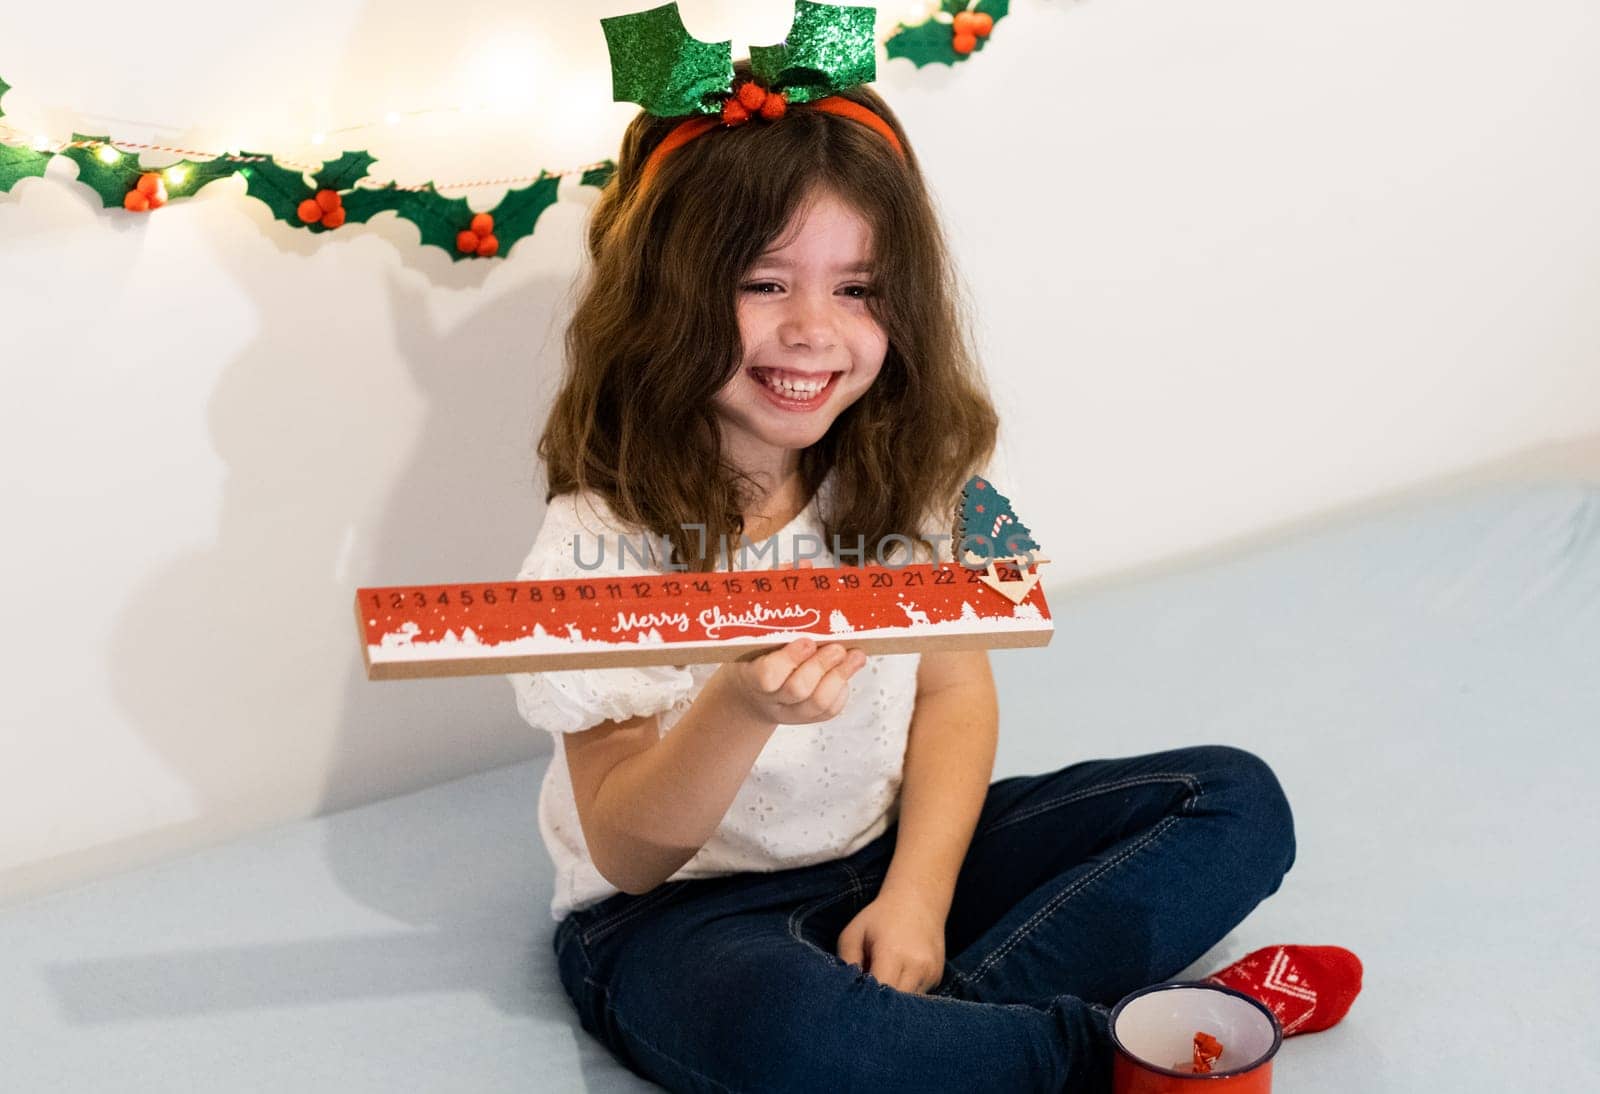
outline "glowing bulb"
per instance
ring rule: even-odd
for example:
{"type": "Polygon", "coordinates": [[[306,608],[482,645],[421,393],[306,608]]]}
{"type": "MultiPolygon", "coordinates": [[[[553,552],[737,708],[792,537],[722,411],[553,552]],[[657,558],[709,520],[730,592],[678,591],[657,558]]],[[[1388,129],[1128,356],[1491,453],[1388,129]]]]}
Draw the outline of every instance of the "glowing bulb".
{"type": "Polygon", "coordinates": [[[176,165],[166,170],[165,174],[168,182],[175,186],[181,185],[187,176],[187,168],[181,165],[176,165]]]}
{"type": "Polygon", "coordinates": [[[106,164],[115,164],[119,158],[119,154],[111,145],[102,145],[99,149],[97,154],[99,159],[106,164]]]}
{"type": "Polygon", "coordinates": [[[312,134],[311,138],[312,144],[320,145],[324,143],[326,139],[326,135],[320,132],[312,134]]]}
{"type": "Polygon", "coordinates": [[[385,121],[391,126],[396,125],[400,122],[401,118],[397,112],[391,111],[385,115],[385,121]]]}

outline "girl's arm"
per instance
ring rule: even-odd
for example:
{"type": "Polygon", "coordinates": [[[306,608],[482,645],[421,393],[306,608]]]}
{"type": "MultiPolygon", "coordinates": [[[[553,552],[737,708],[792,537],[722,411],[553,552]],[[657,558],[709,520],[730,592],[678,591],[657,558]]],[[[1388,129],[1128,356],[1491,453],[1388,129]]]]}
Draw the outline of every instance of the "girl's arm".
{"type": "Polygon", "coordinates": [[[992,775],[998,735],[998,705],[987,649],[923,653],[918,672],[918,686],[903,769],[898,833],[892,859],[880,892],[908,892],[933,908],[940,917],[947,916],[958,876],[982,809],[992,775]]]}
{"type": "Polygon", "coordinates": [[[583,835],[595,868],[612,884],[627,893],[646,893],[672,875],[711,838],[777,724],[761,721],[725,695],[722,672],[711,676],[691,707],[667,735],[660,734],[657,714],[610,722],[562,737],[583,835]]]}
{"type": "Polygon", "coordinates": [[[810,723],[837,716],[849,697],[848,679],[867,661],[864,653],[834,643],[819,648],[813,639],[803,638],[748,662],[727,662],[708,680],[683,718],[662,737],[655,714],[610,723],[562,736],[581,828],[595,868],[621,891],[638,894],[655,888],[682,867],[714,834],[776,726],[810,723]]]}

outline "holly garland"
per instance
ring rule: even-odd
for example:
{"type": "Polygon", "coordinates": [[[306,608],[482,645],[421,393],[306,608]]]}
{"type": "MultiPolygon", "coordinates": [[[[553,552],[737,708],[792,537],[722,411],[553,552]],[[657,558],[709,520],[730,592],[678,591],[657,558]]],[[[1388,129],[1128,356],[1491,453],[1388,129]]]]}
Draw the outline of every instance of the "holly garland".
{"type": "Polygon", "coordinates": [[[1009,0],[977,0],[976,4],[964,0],[940,0],[938,12],[953,17],[948,23],[931,13],[923,23],[901,26],[884,42],[888,58],[906,57],[918,68],[934,63],[955,64],[982,50],[995,24],[1009,14],[1009,0]]]}
{"type": "MultiPolygon", "coordinates": [[[[347,151],[309,175],[297,167],[282,165],[272,154],[243,152],[149,168],[141,165],[139,152],[116,149],[112,137],[73,133],[72,141],[58,152],[0,143],[0,193],[8,192],[22,179],[43,176],[53,156],[62,155],[77,164],[78,180],[98,193],[105,207],[146,214],[176,199],[189,198],[214,180],[242,174],[248,195],[264,202],[276,220],[316,233],[333,231],[349,223],[365,223],[379,213],[389,211],[417,226],[422,244],[440,247],[455,260],[496,257],[533,232],[541,213],[555,202],[562,174],[542,170],[532,184],[506,192],[493,210],[474,213],[465,198],[441,195],[432,180],[419,186],[363,185],[374,158],[364,151],[347,151]]],[[[1009,13],[1009,0],[941,0],[922,24],[901,24],[884,42],[888,58],[905,57],[918,67],[934,63],[956,64],[982,49],[996,23],[1009,13]]],[[[606,159],[581,170],[580,185],[603,187],[615,169],[615,162],[606,159]]],[[[11,86],[0,79],[0,101],[11,86]]]]}

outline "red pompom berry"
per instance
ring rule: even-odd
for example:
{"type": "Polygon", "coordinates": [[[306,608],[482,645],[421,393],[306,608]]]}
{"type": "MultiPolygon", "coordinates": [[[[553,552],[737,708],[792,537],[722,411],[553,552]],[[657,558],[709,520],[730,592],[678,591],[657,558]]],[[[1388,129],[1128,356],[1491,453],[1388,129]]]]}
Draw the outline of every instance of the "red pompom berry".
{"type": "Polygon", "coordinates": [[[492,257],[498,252],[498,241],[496,237],[491,234],[482,237],[476,250],[477,255],[481,257],[492,257]]]}
{"type": "Polygon", "coordinates": [[[464,253],[475,253],[480,243],[479,236],[470,230],[464,229],[457,234],[457,250],[464,253]]]}
{"type": "Polygon", "coordinates": [[[985,12],[972,12],[972,33],[979,37],[986,37],[991,33],[994,22],[993,16],[985,12]]]}
{"type": "Polygon", "coordinates": [[[323,210],[319,203],[313,198],[308,198],[300,202],[297,208],[297,214],[302,221],[308,224],[319,222],[323,215],[323,210]]]}
{"type": "Polygon", "coordinates": [[[339,227],[345,222],[346,214],[341,206],[325,213],[322,218],[322,225],[328,229],[334,229],[339,227]]]}
{"type": "Polygon", "coordinates": [[[334,189],[322,189],[317,192],[315,199],[323,213],[329,213],[342,207],[342,200],[340,194],[334,189]]]}
{"type": "Polygon", "coordinates": [[[131,188],[124,196],[124,208],[129,211],[138,212],[149,212],[150,205],[148,197],[138,188],[131,188]]]}
{"type": "Polygon", "coordinates": [[[721,117],[724,125],[736,125],[748,121],[751,113],[735,98],[729,98],[723,102],[721,117]]]}
{"type": "Polygon", "coordinates": [[[970,54],[976,47],[977,38],[973,33],[954,33],[952,44],[954,51],[960,54],[970,54]]]}
{"type": "Polygon", "coordinates": [[[760,109],[767,98],[768,92],[753,81],[745,81],[738,89],[736,97],[742,106],[749,112],[754,112],[760,109]]]}
{"type": "Polygon", "coordinates": [[[759,111],[763,118],[770,121],[782,117],[786,112],[787,95],[779,90],[768,94],[759,111]]]}
{"type": "Polygon", "coordinates": [[[494,228],[493,216],[487,212],[474,215],[470,224],[471,231],[481,237],[491,235],[494,228]]]}

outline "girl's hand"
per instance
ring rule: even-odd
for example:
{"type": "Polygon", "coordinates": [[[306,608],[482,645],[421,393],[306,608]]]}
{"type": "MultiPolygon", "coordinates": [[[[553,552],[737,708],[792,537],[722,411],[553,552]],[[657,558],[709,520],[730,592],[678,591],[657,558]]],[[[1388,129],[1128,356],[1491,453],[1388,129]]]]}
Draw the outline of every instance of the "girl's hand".
{"type": "Polygon", "coordinates": [[[862,968],[881,983],[909,993],[923,994],[939,983],[944,973],[945,923],[932,907],[908,891],[881,890],[879,896],[861,910],[841,931],[838,942],[838,955],[847,962],[862,968]]]}
{"type": "Polygon", "coordinates": [[[866,662],[865,652],[833,643],[819,649],[814,638],[803,637],[751,661],[726,663],[718,672],[727,675],[733,696],[760,722],[779,724],[803,724],[828,720],[840,714],[849,697],[848,681],[866,662]]]}

